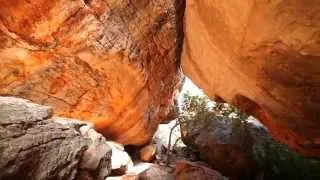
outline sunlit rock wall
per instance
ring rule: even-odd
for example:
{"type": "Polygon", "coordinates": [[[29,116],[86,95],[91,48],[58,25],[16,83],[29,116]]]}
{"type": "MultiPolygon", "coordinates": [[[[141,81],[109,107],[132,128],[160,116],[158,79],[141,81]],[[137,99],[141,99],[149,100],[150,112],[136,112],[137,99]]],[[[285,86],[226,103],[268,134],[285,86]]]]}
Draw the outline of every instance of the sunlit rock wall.
{"type": "Polygon", "coordinates": [[[182,65],[185,73],[212,98],[233,103],[245,111],[258,117],[270,130],[276,139],[291,146],[307,155],[320,155],[320,123],[319,119],[320,107],[320,5],[319,0],[276,0],[272,1],[266,0],[246,0],[242,1],[234,0],[225,1],[197,0],[187,0],[185,19],[185,33],[184,48],[182,56],[182,65]]]}
{"type": "Polygon", "coordinates": [[[98,130],[106,136],[123,144],[143,144],[150,140],[157,126],[166,116],[173,101],[173,97],[181,76],[179,71],[180,53],[182,38],[182,26],[183,3],[179,0],[57,0],[22,0],[16,1],[0,0],[0,94],[22,97],[41,104],[53,106],[57,115],[76,118],[93,122],[98,130]]]}

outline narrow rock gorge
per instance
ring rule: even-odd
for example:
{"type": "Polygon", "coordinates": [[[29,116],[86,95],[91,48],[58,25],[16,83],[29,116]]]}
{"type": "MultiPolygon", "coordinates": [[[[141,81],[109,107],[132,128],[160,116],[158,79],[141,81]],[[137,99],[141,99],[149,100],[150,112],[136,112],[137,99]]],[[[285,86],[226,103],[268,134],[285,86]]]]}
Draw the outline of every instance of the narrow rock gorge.
{"type": "MultiPolygon", "coordinates": [[[[212,99],[233,104],[243,111],[258,118],[270,131],[274,138],[307,156],[320,156],[320,124],[319,120],[320,104],[320,5],[319,0],[242,0],[217,1],[210,0],[133,0],[0,0],[0,96],[11,96],[23,98],[38,104],[53,107],[56,116],[77,119],[90,122],[108,140],[112,140],[124,145],[139,146],[149,144],[159,124],[171,118],[184,74],[189,77],[212,99]]],[[[66,143],[63,139],[58,147],[65,145],[66,156],[74,159],[75,166],[65,170],[64,161],[52,170],[53,178],[76,179],[82,156],[70,156],[66,154],[84,154],[93,141],[73,126],[52,124],[49,115],[40,116],[43,122],[32,122],[46,124],[38,135],[45,139],[55,138],[57,134],[49,132],[54,126],[69,138],[66,143]],[[72,146],[75,140],[77,147],[72,146]]],[[[7,110],[0,106],[0,164],[6,171],[0,172],[2,176],[24,175],[24,163],[34,163],[40,177],[42,172],[38,162],[29,161],[27,153],[21,157],[22,165],[9,169],[11,163],[18,157],[5,157],[15,145],[7,142],[20,137],[14,133],[24,133],[33,126],[17,126],[6,120],[15,121],[6,115],[7,110]],[[8,163],[3,165],[4,159],[8,163]]],[[[223,179],[222,175],[202,164],[181,161],[175,173],[175,177],[188,178],[202,174],[203,178],[223,179]]],[[[109,173],[110,150],[105,146],[104,165],[90,171],[99,172],[99,168],[105,168],[101,176],[103,180],[109,173]]],[[[154,146],[146,146],[144,150],[153,154],[142,158],[146,161],[154,160],[154,146]]],[[[162,177],[163,169],[157,167],[143,176],[155,173],[162,177]]],[[[39,157],[42,162],[54,163],[45,155],[39,157]]],[[[65,153],[53,149],[52,154],[65,153]]],[[[90,162],[96,164],[100,157],[90,162]]],[[[30,139],[31,147],[36,138],[30,139]]],[[[29,117],[29,113],[20,116],[29,117]]],[[[92,175],[92,172],[82,176],[92,175]]]]}

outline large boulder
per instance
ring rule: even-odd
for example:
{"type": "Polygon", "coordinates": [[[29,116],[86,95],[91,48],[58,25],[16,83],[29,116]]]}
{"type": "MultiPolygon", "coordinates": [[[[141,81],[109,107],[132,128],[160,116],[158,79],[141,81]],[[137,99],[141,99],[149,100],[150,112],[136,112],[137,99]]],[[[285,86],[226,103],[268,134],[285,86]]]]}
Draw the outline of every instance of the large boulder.
{"type": "Polygon", "coordinates": [[[107,144],[111,147],[112,151],[111,164],[111,170],[112,168],[111,174],[112,176],[116,175],[117,176],[125,174],[127,170],[133,166],[133,162],[131,158],[122,145],[115,142],[112,142],[108,141],[107,144]]]}
{"type": "Polygon", "coordinates": [[[190,162],[188,161],[183,160],[176,162],[176,167],[174,175],[176,180],[224,180],[225,178],[218,172],[212,169],[208,168],[205,164],[198,162],[190,162]]]}
{"type": "Polygon", "coordinates": [[[182,30],[183,0],[89,0],[48,0],[14,1],[0,0],[0,94],[17,96],[26,98],[38,103],[53,106],[57,115],[93,122],[96,129],[112,140],[125,144],[141,145],[151,140],[152,135],[161,121],[166,119],[166,115],[170,112],[178,82],[180,82],[180,52],[182,45],[182,30]]]}
{"type": "Polygon", "coordinates": [[[152,162],[156,157],[156,152],[157,148],[156,145],[152,144],[150,144],[140,149],[139,154],[140,161],[141,160],[145,162],[152,162]]]}
{"type": "Polygon", "coordinates": [[[14,179],[37,180],[53,179],[86,180],[103,180],[110,174],[111,168],[111,148],[107,145],[104,137],[100,134],[93,130],[93,126],[89,124],[74,120],[56,117],[52,117],[52,108],[35,104],[27,100],[10,97],[0,97],[0,180],[14,179]]]}
{"type": "Polygon", "coordinates": [[[307,155],[320,156],[320,125],[319,121],[320,103],[320,20],[320,5],[319,0],[277,0],[273,1],[257,0],[239,0],[219,1],[188,0],[186,4],[184,49],[182,55],[182,66],[185,73],[212,98],[233,103],[242,110],[254,115],[266,125],[276,139],[307,155]]]}
{"type": "Polygon", "coordinates": [[[144,163],[140,163],[142,164],[138,164],[137,167],[134,168],[138,169],[140,165],[141,166],[149,166],[149,167],[144,169],[144,170],[139,173],[137,173],[137,179],[142,180],[174,180],[174,175],[173,177],[172,170],[169,168],[164,166],[160,166],[156,164],[144,163]]]}
{"type": "Polygon", "coordinates": [[[191,122],[181,124],[182,139],[185,144],[200,152],[200,158],[211,166],[212,168],[233,179],[249,179],[253,177],[256,165],[253,155],[254,140],[249,131],[241,121],[228,119],[228,118],[218,116],[214,119],[202,120],[189,121],[191,122]]]}

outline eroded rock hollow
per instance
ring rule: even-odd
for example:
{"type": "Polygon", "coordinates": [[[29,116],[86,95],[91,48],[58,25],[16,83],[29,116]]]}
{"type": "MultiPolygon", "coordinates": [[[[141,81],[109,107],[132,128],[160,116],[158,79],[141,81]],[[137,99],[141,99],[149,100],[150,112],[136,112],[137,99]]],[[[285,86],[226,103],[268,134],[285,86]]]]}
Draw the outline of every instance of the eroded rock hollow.
{"type": "Polygon", "coordinates": [[[169,112],[173,103],[173,98],[181,77],[179,69],[180,53],[182,38],[182,29],[183,1],[179,0],[104,0],[59,0],[53,1],[49,0],[15,1],[0,0],[0,94],[22,97],[44,105],[49,105],[55,108],[56,115],[86,120],[94,123],[97,129],[109,138],[124,144],[143,144],[150,140],[159,123],[164,119],[169,112]]]}
{"type": "Polygon", "coordinates": [[[255,116],[269,128],[275,138],[308,155],[320,155],[320,124],[319,120],[320,104],[320,6],[319,0],[283,0],[269,1],[261,0],[229,1],[187,0],[185,18],[185,33],[184,48],[182,56],[182,66],[185,73],[212,98],[233,103],[241,109],[255,116]]]}
{"type": "Polygon", "coordinates": [[[307,155],[320,155],[320,125],[318,115],[320,111],[320,6],[319,0],[283,0],[269,1],[261,0],[227,1],[187,0],[186,5],[184,33],[182,31],[184,0],[36,0],[30,1],[24,0],[16,1],[0,0],[0,95],[19,96],[41,104],[53,106],[57,115],[76,118],[93,122],[98,130],[109,138],[124,144],[140,145],[148,142],[160,122],[165,119],[170,110],[182,76],[179,71],[182,39],[184,34],[184,45],[181,62],[183,71],[212,98],[233,103],[241,109],[259,118],[270,130],[275,138],[307,155]]]}

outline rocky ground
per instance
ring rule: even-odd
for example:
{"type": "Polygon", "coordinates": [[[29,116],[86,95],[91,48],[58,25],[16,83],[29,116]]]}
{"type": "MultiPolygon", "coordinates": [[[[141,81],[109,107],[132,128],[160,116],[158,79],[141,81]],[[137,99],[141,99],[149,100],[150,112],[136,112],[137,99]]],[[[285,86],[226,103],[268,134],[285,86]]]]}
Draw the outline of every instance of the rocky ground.
{"type": "Polygon", "coordinates": [[[0,98],[0,179],[103,179],[110,178],[145,179],[158,177],[164,179],[219,179],[223,177],[213,169],[232,179],[250,178],[256,165],[252,157],[254,146],[264,134],[257,131],[248,132],[244,131],[235,132],[228,123],[198,123],[186,129],[181,138],[187,146],[197,150],[193,151],[180,145],[177,139],[167,142],[168,137],[152,138],[160,123],[173,119],[176,97],[180,90],[183,76],[188,76],[213,100],[232,104],[240,110],[259,119],[277,142],[273,140],[267,143],[271,151],[261,159],[269,161],[264,166],[270,170],[266,174],[277,171],[283,167],[293,167],[299,159],[299,163],[282,177],[301,171],[300,178],[310,173],[299,169],[310,169],[303,157],[293,153],[286,147],[280,146],[279,142],[307,157],[320,157],[320,125],[319,121],[320,103],[320,0],[285,0],[269,1],[265,0],[221,1],[179,0],[7,0],[0,0],[0,96],[15,96],[0,98]],[[206,164],[197,162],[201,158],[206,164]],[[285,158],[289,153],[291,160],[285,158]],[[280,158],[277,152],[283,152],[280,158]]]}
{"type": "MultiPolygon", "coordinates": [[[[211,169],[209,165],[204,162],[201,162],[197,153],[190,150],[182,143],[179,126],[175,126],[177,120],[173,120],[167,124],[161,124],[153,137],[152,143],[141,148],[131,147],[125,148],[130,155],[132,160],[128,160],[126,165],[123,168],[121,172],[117,171],[109,177],[108,176],[107,180],[138,179],[166,180],[175,179],[180,179],[184,180],[193,179],[205,180],[218,179],[228,179],[222,176],[218,171],[211,169]],[[171,143],[170,152],[168,146],[171,129],[173,129],[171,137],[171,143]]],[[[126,153],[122,148],[122,153],[126,153]]]]}
{"type": "Polygon", "coordinates": [[[296,173],[297,177],[309,175],[307,179],[313,179],[319,177],[317,168],[320,167],[320,161],[303,159],[274,141],[266,128],[252,117],[247,120],[246,129],[240,128],[232,120],[217,116],[216,120],[200,121],[187,128],[183,126],[176,126],[177,120],[173,120],[167,124],[161,124],[149,144],[144,146],[125,146],[107,139],[95,130],[93,124],[71,119],[53,116],[53,111],[51,107],[36,104],[28,100],[12,97],[0,97],[0,180],[44,180],[48,179],[71,180],[136,180],[140,179],[161,180],[177,179],[182,180],[223,180],[228,178],[232,180],[243,179],[265,179],[262,177],[283,177],[290,173],[296,173]],[[289,171],[280,164],[287,164],[289,171]],[[258,156],[254,153],[261,151],[258,156]],[[258,162],[257,157],[263,159],[258,162]],[[279,173],[273,168],[278,168],[279,173]],[[263,146],[264,142],[269,146],[263,146]],[[295,172],[290,171],[296,168],[295,172]]]}
{"type": "MultiPolygon", "coordinates": [[[[95,131],[92,124],[72,119],[69,119],[53,116],[53,111],[51,107],[36,104],[28,100],[12,97],[0,97],[0,180],[21,179],[31,180],[58,179],[96,180],[131,179],[150,179],[154,180],[185,179],[222,179],[223,177],[220,173],[210,168],[204,163],[187,161],[192,156],[184,151],[185,146],[181,143],[178,143],[175,151],[170,151],[170,155],[168,160],[168,146],[167,142],[172,124],[162,125],[154,136],[152,144],[140,148],[134,147],[128,148],[115,142],[108,141],[100,134],[95,131]]],[[[177,140],[179,131],[175,131],[173,140],[177,140]]]]}
{"type": "Polygon", "coordinates": [[[0,97],[0,179],[33,179],[37,180],[50,179],[88,179],[103,180],[111,173],[111,149],[106,143],[105,138],[94,130],[92,125],[84,122],[52,116],[53,113],[52,108],[45,106],[35,104],[27,100],[11,97],[0,97]]]}

